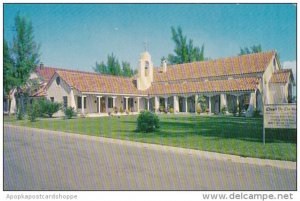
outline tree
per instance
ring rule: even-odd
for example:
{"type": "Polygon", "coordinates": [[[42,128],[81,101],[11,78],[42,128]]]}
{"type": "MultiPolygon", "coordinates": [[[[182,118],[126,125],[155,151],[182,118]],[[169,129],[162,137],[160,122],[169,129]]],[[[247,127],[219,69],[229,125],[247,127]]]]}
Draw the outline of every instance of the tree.
{"type": "Polygon", "coordinates": [[[96,67],[95,65],[94,71],[101,74],[109,74],[107,67],[104,63],[105,62],[101,62],[100,65],[97,61],[96,63],[96,67]]]}
{"type": "Polygon", "coordinates": [[[114,54],[113,53],[110,55],[108,55],[106,65],[103,61],[100,63],[96,62],[96,66],[93,68],[95,72],[102,74],[115,75],[129,77],[134,76],[132,75],[136,74],[136,70],[131,69],[130,64],[129,62],[124,61],[120,62],[122,63],[122,69],[118,60],[114,54]]]}
{"type": "Polygon", "coordinates": [[[16,33],[13,38],[13,45],[11,49],[11,58],[13,62],[13,67],[12,76],[14,77],[13,88],[15,87],[17,88],[17,92],[15,95],[17,99],[17,107],[20,112],[24,112],[25,107],[23,107],[24,103],[24,97],[27,97],[21,89],[26,83],[30,75],[30,73],[34,71],[36,66],[39,62],[39,45],[34,41],[33,28],[31,21],[23,17],[18,14],[15,19],[15,25],[14,29],[16,33]],[[18,107],[21,106],[20,110],[18,107]]]}
{"type": "Polygon", "coordinates": [[[240,52],[239,55],[244,55],[249,54],[262,52],[262,48],[260,44],[256,45],[254,45],[249,48],[248,47],[240,48],[240,52]]]}
{"type": "Polygon", "coordinates": [[[135,73],[136,72],[132,69],[131,68],[129,62],[123,61],[122,62],[122,75],[126,77],[132,77],[135,73]]]}
{"type": "Polygon", "coordinates": [[[11,52],[10,52],[8,44],[6,40],[4,40],[3,47],[3,79],[4,91],[4,95],[8,95],[10,91],[11,90],[16,86],[17,82],[16,78],[14,76],[15,70],[13,60],[11,56],[11,52]]]}
{"type": "Polygon", "coordinates": [[[27,112],[28,119],[32,122],[36,121],[36,119],[39,115],[40,111],[40,107],[39,103],[35,100],[34,101],[33,99],[32,104],[28,104],[26,108],[27,112]]]}
{"type": "Polygon", "coordinates": [[[13,54],[14,63],[16,71],[14,75],[18,80],[18,86],[20,87],[26,83],[30,75],[30,73],[34,71],[36,66],[39,62],[39,45],[34,41],[33,28],[31,21],[19,15],[17,15],[15,19],[15,26],[16,34],[13,39],[12,56],[13,54]]]}
{"type": "Polygon", "coordinates": [[[109,72],[113,75],[121,75],[121,68],[118,60],[113,54],[113,53],[110,55],[108,55],[107,62],[107,67],[109,72]]]}
{"type": "Polygon", "coordinates": [[[203,61],[204,59],[204,44],[203,44],[200,49],[199,47],[194,47],[192,39],[187,40],[187,37],[183,35],[181,27],[178,27],[177,30],[173,27],[171,27],[172,36],[172,40],[173,40],[175,44],[175,48],[174,49],[175,55],[171,54],[168,55],[168,62],[171,64],[178,64],[191,62],[198,61],[203,61]]]}

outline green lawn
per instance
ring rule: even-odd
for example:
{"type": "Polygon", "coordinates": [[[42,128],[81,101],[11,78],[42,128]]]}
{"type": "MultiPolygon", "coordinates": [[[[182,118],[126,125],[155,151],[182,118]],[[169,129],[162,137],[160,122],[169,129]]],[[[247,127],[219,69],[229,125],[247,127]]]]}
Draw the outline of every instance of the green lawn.
{"type": "Polygon", "coordinates": [[[13,124],[52,130],[57,130],[97,136],[122,139],[150,143],[159,144],[203,150],[238,155],[248,157],[252,157],[274,159],[296,161],[296,130],[286,130],[282,129],[278,130],[266,130],[266,145],[264,146],[262,142],[262,118],[250,118],[226,116],[205,116],[183,115],[159,115],[161,128],[160,130],[153,133],[138,133],[134,131],[136,127],[136,120],[137,116],[107,117],[95,118],[81,118],[68,120],[54,119],[42,119],[35,122],[29,122],[28,120],[16,121],[9,118],[4,118],[4,121],[13,124]]]}

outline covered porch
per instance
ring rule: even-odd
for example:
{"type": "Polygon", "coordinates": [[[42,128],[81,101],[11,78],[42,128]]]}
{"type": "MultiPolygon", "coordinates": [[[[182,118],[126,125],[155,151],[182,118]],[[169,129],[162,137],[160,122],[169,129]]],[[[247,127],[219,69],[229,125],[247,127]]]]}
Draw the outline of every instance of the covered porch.
{"type": "Polygon", "coordinates": [[[94,94],[76,94],[71,102],[71,106],[78,112],[76,113],[87,116],[106,116],[112,114],[116,114],[120,115],[124,114],[135,114],[141,111],[146,109],[145,104],[145,98],[140,96],[134,96],[116,95],[100,94],[102,95],[94,94]]]}
{"type": "Polygon", "coordinates": [[[161,96],[154,96],[147,99],[149,102],[150,107],[148,110],[159,112],[169,112],[172,107],[175,113],[196,113],[198,108],[200,107],[203,113],[214,114],[231,114],[242,113],[247,116],[251,116],[254,110],[262,111],[262,96],[258,89],[254,91],[245,91],[206,93],[182,94],[177,94],[161,96]],[[200,102],[200,98],[202,99],[200,102]]]}

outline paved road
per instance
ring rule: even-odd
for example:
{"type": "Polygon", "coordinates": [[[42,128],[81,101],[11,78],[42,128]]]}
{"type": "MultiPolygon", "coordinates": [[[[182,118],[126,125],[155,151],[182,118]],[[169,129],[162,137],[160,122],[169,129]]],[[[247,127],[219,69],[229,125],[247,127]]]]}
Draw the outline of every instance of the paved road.
{"type": "Polygon", "coordinates": [[[4,130],[4,190],[11,190],[296,190],[296,171],[293,167],[288,169],[267,165],[260,165],[212,158],[186,151],[173,151],[177,148],[169,148],[165,146],[153,145],[147,145],[140,143],[133,143],[116,140],[57,132],[25,128],[5,125],[4,130]]]}

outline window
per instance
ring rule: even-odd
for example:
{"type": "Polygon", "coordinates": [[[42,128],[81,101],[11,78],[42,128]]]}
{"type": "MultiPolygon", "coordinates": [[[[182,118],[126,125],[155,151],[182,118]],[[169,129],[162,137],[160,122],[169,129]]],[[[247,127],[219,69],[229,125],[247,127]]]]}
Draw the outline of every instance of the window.
{"type": "Polygon", "coordinates": [[[54,97],[50,97],[51,102],[54,102],[54,97]]]}
{"type": "Polygon", "coordinates": [[[149,62],[147,61],[145,61],[145,69],[148,69],[149,67],[149,62]]]}
{"type": "Polygon", "coordinates": [[[63,96],[63,107],[66,108],[67,108],[68,104],[68,101],[67,96],[63,96]]]}
{"type": "Polygon", "coordinates": [[[81,97],[77,97],[77,108],[80,109],[82,108],[82,102],[81,99],[82,101],[81,97]]]}
{"type": "Polygon", "coordinates": [[[150,65],[148,61],[146,61],[145,64],[145,76],[148,76],[149,74],[149,65],[150,65]]]}
{"type": "Polygon", "coordinates": [[[109,97],[108,98],[108,108],[113,108],[113,98],[109,97]]]}
{"type": "Polygon", "coordinates": [[[60,77],[57,77],[56,80],[57,85],[61,84],[60,83],[60,77]]]}
{"type": "MultiPolygon", "coordinates": [[[[78,109],[82,109],[82,97],[77,97],[77,107],[78,109]]],[[[86,97],[84,97],[84,107],[86,110],[86,97]]]]}

